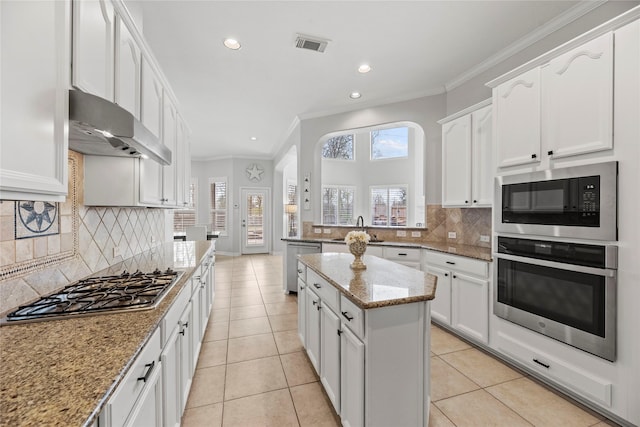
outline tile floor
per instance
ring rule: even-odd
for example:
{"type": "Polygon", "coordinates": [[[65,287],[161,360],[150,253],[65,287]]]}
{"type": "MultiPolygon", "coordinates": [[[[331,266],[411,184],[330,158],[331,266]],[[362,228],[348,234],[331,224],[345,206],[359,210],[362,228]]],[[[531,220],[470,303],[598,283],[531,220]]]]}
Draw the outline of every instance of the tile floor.
{"type": "MultiPolygon", "coordinates": [[[[183,427],[226,426],[340,426],[339,422],[297,337],[297,303],[295,295],[285,295],[282,290],[282,258],[278,256],[254,255],[237,257],[216,256],[215,300],[183,420],[183,427]]],[[[511,368],[438,327],[432,326],[431,389],[432,402],[429,426],[563,426],[606,426],[615,424],[551,391],[526,375],[511,368]]]]}

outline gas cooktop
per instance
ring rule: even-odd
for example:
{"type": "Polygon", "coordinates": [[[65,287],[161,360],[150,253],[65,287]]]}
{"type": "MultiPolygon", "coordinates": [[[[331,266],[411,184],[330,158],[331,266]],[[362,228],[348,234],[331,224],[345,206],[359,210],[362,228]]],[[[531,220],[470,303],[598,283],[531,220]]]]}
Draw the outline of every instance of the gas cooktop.
{"type": "Polygon", "coordinates": [[[174,271],[170,269],[163,271],[157,269],[149,274],[138,271],[131,273],[125,271],[119,275],[95,277],[81,280],[70,285],[57,292],[44,297],[30,304],[22,306],[7,315],[1,323],[6,324],[64,318],[75,316],[114,313],[112,312],[151,309],[156,307],[183,273],[174,271]]]}

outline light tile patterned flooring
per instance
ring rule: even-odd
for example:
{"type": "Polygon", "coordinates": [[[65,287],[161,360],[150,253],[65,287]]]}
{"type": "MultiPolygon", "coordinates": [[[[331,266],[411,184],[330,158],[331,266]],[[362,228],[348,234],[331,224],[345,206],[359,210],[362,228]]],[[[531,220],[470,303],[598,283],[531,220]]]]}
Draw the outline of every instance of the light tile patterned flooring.
{"type": "MultiPolygon", "coordinates": [[[[237,257],[216,256],[215,300],[183,420],[183,427],[220,426],[278,426],[340,426],[339,422],[297,337],[297,301],[295,295],[285,295],[282,290],[282,258],[278,256],[252,255],[237,257]]],[[[432,326],[431,389],[431,412],[429,426],[545,426],[606,426],[615,424],[553,392],[524,374],[511,368],[438,327],[432,326]]]]}

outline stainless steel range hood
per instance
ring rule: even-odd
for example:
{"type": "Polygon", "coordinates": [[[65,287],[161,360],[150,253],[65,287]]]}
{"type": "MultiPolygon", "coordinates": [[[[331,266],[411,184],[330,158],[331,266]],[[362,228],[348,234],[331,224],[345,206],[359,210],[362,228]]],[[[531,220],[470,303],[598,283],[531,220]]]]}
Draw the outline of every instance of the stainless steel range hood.
{"type": "Polygon", "coordinates": [[[165,165],[171,164],[172,158],[172,153],[158,138],[130,113],[118,105],[97,96],[77,90],[69,90],[69,148],[84,154],[107,156],[130,157],[147,157],[165,165]]]}

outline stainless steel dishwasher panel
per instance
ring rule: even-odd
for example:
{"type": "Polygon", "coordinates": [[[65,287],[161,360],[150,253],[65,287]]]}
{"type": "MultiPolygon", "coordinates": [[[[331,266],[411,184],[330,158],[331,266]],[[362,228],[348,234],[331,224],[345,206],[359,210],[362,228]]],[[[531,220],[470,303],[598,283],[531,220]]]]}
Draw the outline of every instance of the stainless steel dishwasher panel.
{"type": "Polygon", "coordinates": [[[286,275],[284,283],[284,293],[297,292],[297,256],[301,254],[322,253],[322,248],[321,243],[305,242],[288,242],[285,260],[285,269],[286,275]]]}

